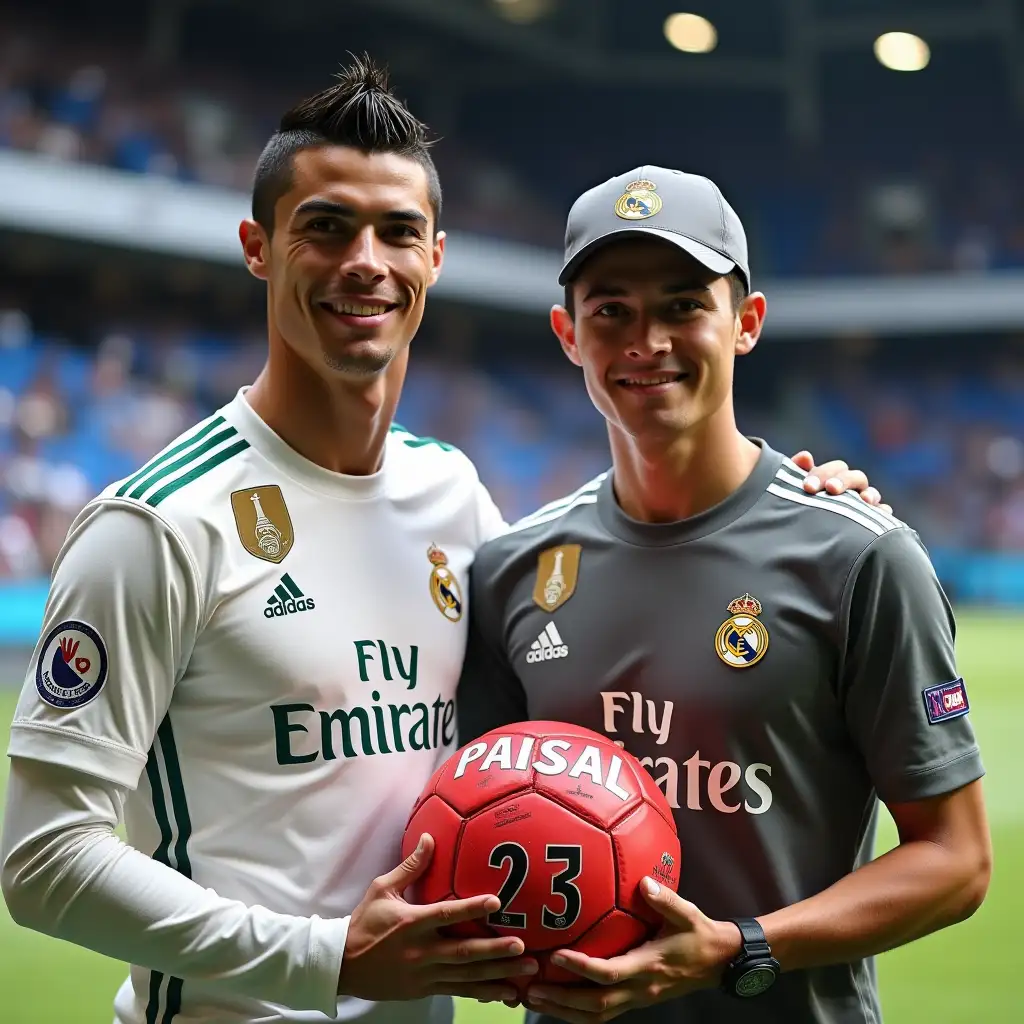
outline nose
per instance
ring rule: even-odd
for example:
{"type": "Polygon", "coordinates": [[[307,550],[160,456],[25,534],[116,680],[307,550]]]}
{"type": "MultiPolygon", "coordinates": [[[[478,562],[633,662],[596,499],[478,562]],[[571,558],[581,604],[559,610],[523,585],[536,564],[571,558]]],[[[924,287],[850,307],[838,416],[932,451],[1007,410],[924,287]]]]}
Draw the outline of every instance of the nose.
{"type": "Polygon", "coordinates": [[[636,331],[629,340],[626,353],[629,358],[637,360],[648,360],[653,356],[657,356],[672,351],[673,347],[671,332],[666,326],[643,318],[636,325],[636,331]]]}
{"type": "Polygon", "coordinates": [[[345,278],[367,285],[380,283],[387,277],[388,268],[382,257],[380,242],[372,225],[367,225],[357,232],[343,254],[339,269],[345,278]]]}

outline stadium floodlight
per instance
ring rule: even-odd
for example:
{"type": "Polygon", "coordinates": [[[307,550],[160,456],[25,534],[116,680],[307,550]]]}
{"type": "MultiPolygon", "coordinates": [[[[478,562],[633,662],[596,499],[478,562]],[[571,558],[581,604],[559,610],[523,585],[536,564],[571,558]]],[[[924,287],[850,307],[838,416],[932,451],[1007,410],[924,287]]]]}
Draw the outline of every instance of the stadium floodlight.
{"type": "Polygon", "coordinates": [[[928,44],[920,37],[910,33],[893,31],[880,35],[874,42],[874,52],[877,59],[885,68],[897,71],[919,71],[924,69],[930,61],[930,50],[928,44]]]}
{"type": "Polygon", "coordinates": [[[715,49],[717,42],[717,30],[711,22],[700,15],[689,13],[674,13],[667,17],[664,24],[664,33],[667,40],[677,50],[689,53],[707,53],[715,49]]]}
{"type": "Polygon", "coordinates": [[[527,24],[540,19],[551,12],[552,0],[491,0],[499,15],[509,21],[522,24],[527,24]]]}

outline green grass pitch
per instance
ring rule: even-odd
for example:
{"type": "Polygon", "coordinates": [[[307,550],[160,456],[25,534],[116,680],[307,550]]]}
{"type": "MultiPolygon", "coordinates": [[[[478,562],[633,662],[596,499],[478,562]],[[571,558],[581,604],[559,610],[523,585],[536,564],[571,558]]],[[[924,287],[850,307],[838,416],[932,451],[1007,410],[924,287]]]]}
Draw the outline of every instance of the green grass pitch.
{"type": "MultiPolygon", "coordinates": [[[[1006,1024],[1023,1018],[1017,960],[1020,923],[1024,918],[1024,799],[1020,787],[1024,723],[1024,687],[1014,653],[1024,632],[1024,616],[971,611],[960,613],[959,657],[973,706],[972,717],[979,735],[988,773],[985,784],[996,854],[994,879],[985,906],[968,922],[880,957],[879,968],[887,1024],[1006,1024]]],[[[17,928],[0,905],[0,1020],[7,1024],[110,1024],[112,995],[125,975],[125,966],[64,943],[17,928]]],[[[469,1003],[459,1005],[456,1024],[512,1024],[522,1019],[521,1011],[469,1003]]],[[[0,691],[0,738],[4,739],[15,701],[12,691],[0,691]]],[[[879,840],[882,850],[894,842],[894,832],[888,819],[879,840]]],[[[6,760],[0,758],[0,786],[6,775],[6,760]]]]}

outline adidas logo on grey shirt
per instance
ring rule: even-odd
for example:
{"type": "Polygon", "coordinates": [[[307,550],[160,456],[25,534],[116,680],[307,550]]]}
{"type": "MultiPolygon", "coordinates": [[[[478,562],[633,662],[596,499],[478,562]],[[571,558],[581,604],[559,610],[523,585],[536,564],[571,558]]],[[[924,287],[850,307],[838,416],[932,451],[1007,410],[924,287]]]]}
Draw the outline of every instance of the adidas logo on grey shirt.
{"type": "Polygon", "coordinates": [[[566,657],[569,652],[568,646],[564,643],[553,621],[549,623],[540,633],[537,639],[533,641],[526,657],[527,663],[536,663],[566,657]]]}

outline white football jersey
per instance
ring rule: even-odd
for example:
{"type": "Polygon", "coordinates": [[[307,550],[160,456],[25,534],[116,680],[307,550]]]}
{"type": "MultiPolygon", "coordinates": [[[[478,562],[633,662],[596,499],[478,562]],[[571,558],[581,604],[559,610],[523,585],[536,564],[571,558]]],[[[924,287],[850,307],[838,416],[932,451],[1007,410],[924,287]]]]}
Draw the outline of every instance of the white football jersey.
{"type": "MultiPolygon", "coordinates": [[[[478,546],[505,526],[469,459],[449,446],[392,427],[381,471],[361,478],[330,473],[298,455],[253,412],[242,390],[230,404],[177,440],[129,479],[113,484],[83,510],[69,533],[58,563],[41,636],[12,727],[10,754],[68,766],[130,789],[124,817],[130,844],[220,895],[283,914],[336,919],[349,915],[374,877],[399,863],[401,836],[411,807],[437,765],[453,750],[456,736],[455,692],[465,649],[468,567],[478,546]],[[60,573],[68,552],[109,567],[110,585],[83,589],[60,573]],[[142,522],[160,538],[140,566],[130,528],[120,538],[90,527],[114,514],[124,523],[142,522]],[[162,600],[132,600],[139,574],[158,574],[162,600]]],[[[215,985],[172,978],[135,966],[115,1001],[119,1023],[326,1019],[251,1000],[221,998],[215,985]]],[[[341,999],[339,1017],[357,1016],[371,1005],[341,999]]],[[[380,1004],[376,1013],[394,1005],[394,1021],[409,1019],[409,1004],[380,1004]]]]}

